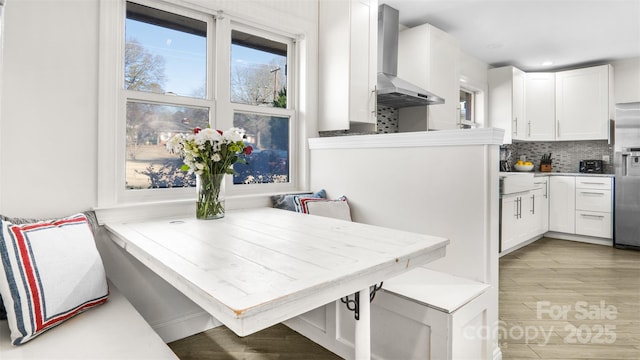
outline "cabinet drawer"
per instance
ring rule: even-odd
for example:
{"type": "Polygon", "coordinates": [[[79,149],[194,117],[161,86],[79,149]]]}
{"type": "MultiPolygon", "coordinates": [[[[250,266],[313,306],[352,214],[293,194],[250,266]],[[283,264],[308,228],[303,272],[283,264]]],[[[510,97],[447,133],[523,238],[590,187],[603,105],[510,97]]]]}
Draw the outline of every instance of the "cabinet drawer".
{"type": "Polygon", "coordinates": [[[607,177],[576,177],[576,188],[596,189],[611,190],[611,178],[607,177]]]}
{"type": "Polygon", "coordinates": [[[576,210],[581,210],[601,212],[605,212],[610,213],[612,209],[611,192],[610,190],[584,189],[576,189],[576,210]]]}
{"type": "Polygon", "coordinates": [[[606,238],[612,238],[612,220],[611,213],[605,213],[585,211],[576,211],[576,234],[590,236],[606,238]]]}

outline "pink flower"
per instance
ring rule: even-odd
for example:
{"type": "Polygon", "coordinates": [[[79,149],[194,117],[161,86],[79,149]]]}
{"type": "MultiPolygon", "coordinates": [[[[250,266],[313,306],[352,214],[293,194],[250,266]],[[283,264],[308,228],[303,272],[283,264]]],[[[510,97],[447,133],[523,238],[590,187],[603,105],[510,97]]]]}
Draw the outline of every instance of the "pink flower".
{"type": "Polygon", "coordinates": [[[193,134],[198,134],[202,129],[199,127],[195,127],[193,130],[193,134]]]}
{"type": "Polygon", "coordinates": [[[243,154],[249,155],[251,154],[253,150],[252,146],[248,146],[246,147],[245,147],[243,151],[245,153],[243,154]]]}

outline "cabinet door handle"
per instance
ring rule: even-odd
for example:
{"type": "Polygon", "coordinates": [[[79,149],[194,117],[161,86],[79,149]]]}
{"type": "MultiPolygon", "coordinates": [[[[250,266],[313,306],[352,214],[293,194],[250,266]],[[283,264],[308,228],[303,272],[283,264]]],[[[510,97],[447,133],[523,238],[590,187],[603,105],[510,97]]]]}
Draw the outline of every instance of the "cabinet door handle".
{"type": "Polygon", "coordinates": [[[560,123],[558,119],[556,122],[556,138],[559,137],[560,133],[560,123]]]}
{"type": "Polygon", "coordinates": [[[514,129],[515,131],[514,133],[517,137],[518,133],[518,119],[519,118],[515,117],[514,122],[515,124],[514,129]]]}
{"type": "Polygon", "coordinates": [[[518,218],[521,219],[522,217],[522,198],[520,197],[518,197],[518,218]]]}
{"type": "Polygon", "coordinates": [[[532,209],[530,210],[531,214],[535,214],[535,194],[532,194],[531,198],[532,200],[532,209]]]}
{"type": "Polygon", "coordinates": [[[514,201],[514,216],[517,220],[519,218],[518,209],[518,202],[519,198],[515,198],[514,201]]]}
{"type": "Polygon", "coordinates": [[[529,119],[528,124],[528,137],[531,137],[531,122],[529,119]]]}
{"type": "Polygon", "coordinates": [[[595,195],[604,196],[605,194],[601,192],[595,192],[581,191],[581,194],[590,195],[595,195]]]}
{"type": "Polygon", "coordinates": [[[373,119],[377,119],[377,85],[373,88],[372,92],[373,98],[373,104],[372,115],[373,119]]]}
{"type": "Polygon", "coordinates": [[[599,215],[585,214],[581,214],[582,217],[587,217],[600,219],[604,218],[604,215],[599,215]]]}

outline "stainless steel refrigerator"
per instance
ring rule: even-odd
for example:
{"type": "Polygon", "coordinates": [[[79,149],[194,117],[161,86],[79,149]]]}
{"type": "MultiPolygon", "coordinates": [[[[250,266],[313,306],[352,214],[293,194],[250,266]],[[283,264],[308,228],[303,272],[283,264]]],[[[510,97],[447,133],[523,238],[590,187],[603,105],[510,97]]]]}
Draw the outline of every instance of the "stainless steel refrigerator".
{"type": "Polygon", "coordinates": [[[622,248],[629,248],[640,250],[640,102],[616,104],[615,135],[614,140],[615,192],[614,231],[614,246],[622,248]]]}

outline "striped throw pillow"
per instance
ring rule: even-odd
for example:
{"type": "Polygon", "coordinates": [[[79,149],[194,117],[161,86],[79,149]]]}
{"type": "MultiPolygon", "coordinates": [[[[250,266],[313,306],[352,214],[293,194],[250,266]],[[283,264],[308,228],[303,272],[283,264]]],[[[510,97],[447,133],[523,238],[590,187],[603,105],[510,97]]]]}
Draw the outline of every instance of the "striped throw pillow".
{"type": "Polygon", "coordinates": [[[60,219],[23,224],[16,224],[0,219],[1,226],[0,241],[0,292],[6,309],[12,344],[19,345],[24,343],[80,313],[107,301],[108,295],[108,287],[102,261],[97,251],[90,223],[84,213],[60,219]]]}
{"type": "Polygon", "coordinates": [[[352,221],[350,210],[346,196],[342,196],[335,200],[312,198],[300,198],[300,208],[302,213],[334,218],[343,220],[352,221]]]}

